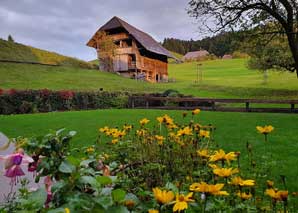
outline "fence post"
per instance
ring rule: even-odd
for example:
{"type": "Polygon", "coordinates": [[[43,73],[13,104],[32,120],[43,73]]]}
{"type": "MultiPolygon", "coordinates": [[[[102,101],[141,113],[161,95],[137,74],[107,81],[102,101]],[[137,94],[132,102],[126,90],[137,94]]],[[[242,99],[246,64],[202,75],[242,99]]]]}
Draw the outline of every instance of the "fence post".
{"type": "Polygon", "coordinates": [[[295,104],[291,103],[291,112],[294,112],[295,108],[295,104]]]}
{"type": "Polygon", "coordinates": [[[249,102],[244,103],[246,104],[246,110],[248,113],[249,109],[249,102]]]}
{"type": "Polygon", "coordinates": [[[148,110],[149,106],[149,102],[150,101],[146,100],[146,107],[148,110]]]}
{"type": "Polygon", "coordinates": [[[134,108],[134,99],[135,98],[131,97],[131,108],[134,108]]]}

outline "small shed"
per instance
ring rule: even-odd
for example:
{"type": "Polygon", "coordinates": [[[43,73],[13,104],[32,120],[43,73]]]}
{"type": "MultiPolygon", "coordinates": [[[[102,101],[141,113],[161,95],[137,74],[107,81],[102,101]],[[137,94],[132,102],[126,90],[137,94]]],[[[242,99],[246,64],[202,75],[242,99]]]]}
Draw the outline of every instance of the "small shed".
{"type": "Polygon", "coordinates": [[[209,54],[209,52],[205,50],[198,50],[200,51],[195,51],[186,53],[183,57],[182,60],[185,61],[189,61],[202,60],[206,58],[209,54]]]}
{"type": "Polygon", "coordinates": [[[223,59],[233,59],[233,56],[229,54],[225,54],[222,58],[223,59]]]}

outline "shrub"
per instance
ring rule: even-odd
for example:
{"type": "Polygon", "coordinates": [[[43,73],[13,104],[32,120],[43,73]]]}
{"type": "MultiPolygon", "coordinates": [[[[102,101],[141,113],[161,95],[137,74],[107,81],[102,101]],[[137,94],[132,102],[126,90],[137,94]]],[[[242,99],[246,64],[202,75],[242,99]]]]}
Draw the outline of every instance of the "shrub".
{"type": "Polygon", "coordinates": [[[128,94],[117,92],[106,92],[102,91],[96,92],[76,92],[67,90],[57,91],[52,91],[47,89],[37,90],[19,90],[11,89],[7,91],[0,90],[0,114],[18,114],[38,112],[47,112],[61,110],[63,111],[68,110],[77,109],[75,110],[88,109],[111,108],[123,108],[127,107],[128,103],[128,94]]]}

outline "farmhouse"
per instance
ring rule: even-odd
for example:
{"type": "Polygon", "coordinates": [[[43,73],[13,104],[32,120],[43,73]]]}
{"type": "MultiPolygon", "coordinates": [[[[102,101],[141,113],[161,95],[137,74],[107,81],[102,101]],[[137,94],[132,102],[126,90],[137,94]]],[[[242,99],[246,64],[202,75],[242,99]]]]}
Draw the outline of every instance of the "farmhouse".
{"type": "Polygon", "coordinates": [[[116,47],[115,53],[111,57],[111,69],[107,70],[103,67],[99,68],[109,71],[116,72],[123,76],[132,78],[141,79],[151,82],[160,82],[167,81],[168,77],[168,57],[174,58],[169,51],[164,48],[149,35],[134,27],[121,19],[117,17],[113,17],[96,32],[86,45],[94,48],[97,50],[99,62],[104,61],[106,56],[99,51],[102,40],[101,39],[102,32],[113,41],[116,47]]]}
{"type": "Polygon", "coordinates": [[[203,60],[209,55],[209,52],[205,50],[201,50],[199,51],[189,52],[184,55],[182,59],[184,61],[188,61],[203,60]]]}

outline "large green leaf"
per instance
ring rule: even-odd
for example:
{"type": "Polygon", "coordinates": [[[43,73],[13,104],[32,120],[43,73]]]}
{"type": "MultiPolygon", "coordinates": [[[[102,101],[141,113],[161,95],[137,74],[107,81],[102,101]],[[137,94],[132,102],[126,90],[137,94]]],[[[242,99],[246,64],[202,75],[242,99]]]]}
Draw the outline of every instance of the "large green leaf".
{"type": "Polygon", "coordinates": [[[126,192],[124,190],[120,189],[116,189],[112,191],[112,197],[115,203],[116,202],[120,202],[124,200],[125,198],[126,192]]]}
{"type": "Polygon", "coordinates": [[[105,212],[110,213],[129,213],[129,212],[126,207],[122,206],[113,206],[111,207],[105,212]]]}
{"type": "Polygon", "coordinates": [[[63,161],[60,165],[59,167],[59,171],[63,173],[71,173],[75,171],[75,166],[71,164],[67,161],[63,161]]]}
{"type": "Polygon", "coordinates": [[[96,180],[101,184],[105,186],[105,185],[112,184],[112,179],[107,176],[99,176],[95,178],[97,179],[96,180]]]}

